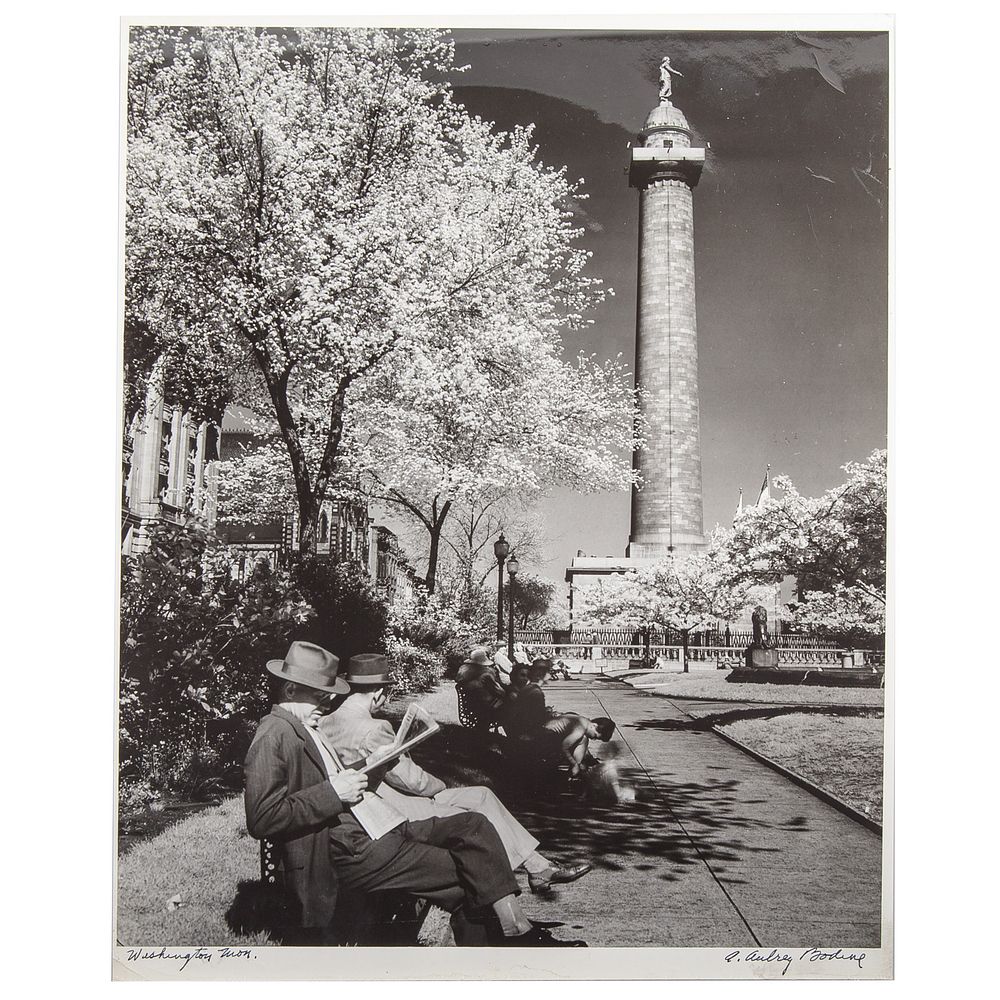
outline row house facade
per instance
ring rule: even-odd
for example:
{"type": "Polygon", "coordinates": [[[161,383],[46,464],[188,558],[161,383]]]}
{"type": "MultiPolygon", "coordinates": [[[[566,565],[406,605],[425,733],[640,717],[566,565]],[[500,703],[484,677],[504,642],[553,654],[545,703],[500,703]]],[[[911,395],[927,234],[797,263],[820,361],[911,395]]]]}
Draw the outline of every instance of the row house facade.
{"type": "MultiPolygon", "coordinates": [[[[125,555],[143,552],[151,525],[163,521],[179,524],[195,516],[216,527],[234,554],[234,574],[242,581],[264,561],[273,569],[284,562],[287,553],[296,551],[299,543],[298,516],[295,511],[248,526],[217,523],[216,461],[232,459],[260,440],[252,426],[250,412],[238,407],[227,407],[221,426],[196,420],[180,408],[166,406],[154,388],[150,390],[145,411],[135,418],[123,446],[122,551],[125,555]]],[[[328,499],[320,509],[315,554],[340,562],[354,562],[364,567],[377,586],[383,588],[392,603],[411,603],[415,598],[416,574],[409,565],[395,533],[371,519],[367,506],[352,500],[328,499]]]]}
{"type": "Polygon", "coordinates": [[[149,392],[144,412],[136,415],[123,446],[121,543],[123,554],[137,554],[146,548],[149,528],[159,521],[182,523],[189,517],[198,516],[213,524],[216,517],[215,461],[219,456],[219,429],[211,423],[196,420],[182,409],[165,405],[157,389],[153,387],[149,392]]]}
{"type": "MultiPolygon", "coordinates": [[[[274,567],[283,562],[287,553],[297,551],[299,544],[299,519],[297,511],[289,511],[282,515],[262,520],[252,525],[220,525],[220,533],[237,556],[237,572],[242,579],[263,561],[274,567]]],[[[367,568],[370,561],[372,520],[365,504],[343,499],[327,499],[321,506],[317,525],[316,554],[340,562],[354,561],[367,568]]],[[[259,432],[254,428],[250,411],[232,405],[224,414],[219,458],[223,461],[233,459],[254,448],[260,440],[259,432]]]]}
{"type": "Polygon", "coordinates": [[[417,574],[408,561],[397,536],[385,525],[372,525],[372,536],[374,544],[370,546],[368,569],[369,575],[376,585],[385,589],[390,603],[397,607],[409,606],[415,602],[419,585],[417,574]]]}

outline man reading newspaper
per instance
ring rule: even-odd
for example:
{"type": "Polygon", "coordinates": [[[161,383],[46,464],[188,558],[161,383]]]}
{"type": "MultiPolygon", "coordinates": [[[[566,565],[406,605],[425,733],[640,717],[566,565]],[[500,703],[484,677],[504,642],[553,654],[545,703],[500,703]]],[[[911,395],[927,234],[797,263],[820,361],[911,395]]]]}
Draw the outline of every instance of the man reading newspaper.
{"type": "Polygon", "coordinates": [[[543,892],[558,884],[572,882],[591,870],[589,863],[559,867],[537,852],[538,841],[520,824],[489,788],[478,786],[451,788],[407,757],[405,752],[438,730],[437,724],[419,707],[411,704],[396,734],[388,721],[374,717],[384,704],[389,683],[387,657],[376,653],[363,653],[348,659],[346,678],[352,693],[337,704],[334,711],[320,719],[318,728],[325,741],[346,764],[382,761],[390,765],[386,771],[376,770],[383,783],[371,783],[379,798],[408,820],[424,820],[473,812],[485,815],[501,838],[511,867],[526,870],[532,892],[543,892]]]}
{"type": "Polygon", "coordinates": [[[315,943],[333,943],[330,936],[339,888],[365,893],[398,890],[435,902],[452,912],[456,944],[500,944],[516,946],[585,946],[583,941],[559,941],[530,921],[516,899],[519,890],[500,839],[489,821],[474,812],[414,822],[391,816],[391,806],[375,794],[390,827],[380,837],[372,838],[349,809],[362,801],[370,776],[360,771],[341,767],[315,728],[336,695],[351,692],[339,673],[339,659],[323,648],[307,642],[294,642],[283,660],[268,661],[267,670],[272,676],[272,712],[260,722],[245,764],[245,803],[248,832],[255,838],[275,840],[283,856],[286,886],[299,905],[302,926],[315,943]]]}

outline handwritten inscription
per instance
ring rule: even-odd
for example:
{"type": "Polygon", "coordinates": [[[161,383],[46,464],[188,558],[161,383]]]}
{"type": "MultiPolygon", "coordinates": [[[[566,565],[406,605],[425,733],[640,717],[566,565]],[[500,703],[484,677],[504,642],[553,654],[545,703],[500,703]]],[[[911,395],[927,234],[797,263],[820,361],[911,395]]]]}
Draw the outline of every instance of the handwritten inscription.
{"type": "Polygon", "coordinates": [[[221,947],[217,948],[171,949],[163,947],[157,949],[127,949],[127,962],[137,962],[145,960],[157,960],[180,963],[179,967],[182,972],[192,963],[210,963],[214,960],[220,961],[234,959],[253,960],[257,957],[253,949],[221,947]]]}
{"type": "Polygon", "coordinates": [[[725,957],[726,963],[756,963],[781,967],[781,975],[784,976],[792,965],[797,963],[836,962],[848,962],[856,964],[859,969],[863,969],[863,963],[866,957],[866,952],[846,951],[839,949],[825,951],[817,948],[810,948],[799,953],[774,949],[767,952],[755,948],[749,951],[737,950],[728,953],[725,957]]]}

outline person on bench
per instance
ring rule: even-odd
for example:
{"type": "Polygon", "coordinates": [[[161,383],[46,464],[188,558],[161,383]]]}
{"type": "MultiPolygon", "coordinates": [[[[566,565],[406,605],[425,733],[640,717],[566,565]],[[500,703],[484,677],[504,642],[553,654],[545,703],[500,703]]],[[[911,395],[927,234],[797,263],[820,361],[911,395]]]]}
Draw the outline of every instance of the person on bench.
{"type": "Polygon", "coordinates": [[[544,694],[538,682],[547,672],[548,661],[542,659],[529,666],[515,665],[511,677],[511,684],[503,714],[503,726],[509,736],[536,744],[542,757],[555,752],[561,753],[569,765],[571,777],[578,777],[584,768],[595,761],[589,754],[589,740],[609,741],[615,730],[614,721],[603,716],[592,720],[574,713],[556,713],[547,707],[544,694]]]}
{"type": "MultiPolygon", "coordinates": [[[[517,900],[519,889],[497,831],[483,815],[473,812],[409,823],[403,815],[380,837],[373,841],[349,809],[364,798],[368,777],[354,770],[339,771],[316,726],[335,695],[351,692],[339,672],[339,659],[323,648],[308,642],[294,642],[283,660],[269,660],[267,670],[272,676],[272,711],[258,726],[245,762],[245,803],[247,828],[252,837],[276,841],[283,850],[286,886],[299,907],[301,925],[319,943],[329,943],[339,890],[367,893],[401,891],[437,904],[450,912],[457,945],[479,945],[491,943],[515,946],[586,946],[582,941],[559,941],[530,921],[517,900]],[[498,933],[488,934],[482,917],[497,924],[498,933]]],[[[374,795],[384,817],[392,807],[374,795]]]]}
{"type": "MultiPolygon", "coordinates": [[[[423,769],[407,756],[402,756],[374,790],[410,821],[457,815],[471,811],[482,814],[489,820],[499,834],[512,869],[522,868],[528,873],[529,887],[533,893],[544,891],[554,885],[574,882],[592,869],[590,863],[558,867],[537,852],[538,842],[505,807],[491,790],[482,786],[447,788],[443,781],[423,769]]],[[[354,655],[347,662],[346,680],[352,690],[350,694],[334,702],[333,711],[319,719],[319,731],[346,763],[366,758],[380,748],[392,743],[395,735],[391,722],[374,717],[384,705],[390,683],[387,658],[378,652],[354,655]]]]}
{"type": "Polygon", "coordinates": [[[478,647],[470,651],[468,658],[461,665],[456,675],[456,686],[462,689],[468,701],[468,707],[479,721],[480,725],[487,726],[497,719],[505,704],[508,689],[501,680],[498,669],[491,658],[488,649],[484,647],[478,647]]]}

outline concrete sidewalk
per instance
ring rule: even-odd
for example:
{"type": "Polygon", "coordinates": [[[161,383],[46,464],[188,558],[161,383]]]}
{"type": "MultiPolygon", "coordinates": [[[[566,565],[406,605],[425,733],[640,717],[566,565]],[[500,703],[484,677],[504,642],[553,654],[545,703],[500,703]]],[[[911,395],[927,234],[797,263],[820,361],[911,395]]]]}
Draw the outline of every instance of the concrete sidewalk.
{"type": "Polygon", "coordinates": [[[547,702],[558,709],[612,718],[619,727],[613,745],[596,745],[598,757],[614,756],[622,773],[636,785],[637,803],[615,807],[594,806],[564,792],[545,799],[527,797],[509,804],[542,842],[541,851],[562,861],[591,860],[595,870],[578,882],[530,902],[532,917],[562,922],[555,934],[567,938],[571,929],[594,946],[745,947],[879,947],[882,838],[703,728],[667,698],[648,695],[608,680],[583,678],[546,686],[547,702]]]}

